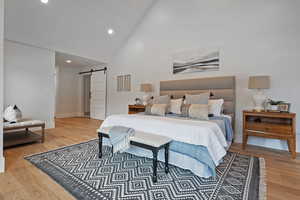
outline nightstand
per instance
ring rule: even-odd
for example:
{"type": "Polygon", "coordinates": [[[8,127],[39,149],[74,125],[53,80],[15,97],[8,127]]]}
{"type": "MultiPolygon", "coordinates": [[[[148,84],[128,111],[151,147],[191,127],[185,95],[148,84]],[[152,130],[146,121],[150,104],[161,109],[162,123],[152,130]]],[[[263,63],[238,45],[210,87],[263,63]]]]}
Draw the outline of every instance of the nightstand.
{"type": "Polygon", "coordinates": [[[136,114],[141,112],[145,112],[145,106],[143,105],[128,105],[128,114],[136,114]]]}
{"type": "Polygon", "coordinates": [[[243,148],[244,150],[247,143],[248,136],[253,136],[260,137],[277,139],[286,140],[291,154],[292,158],[296,158],[296,113],[281,113],[265,112],[243,111],[243,148]]]}

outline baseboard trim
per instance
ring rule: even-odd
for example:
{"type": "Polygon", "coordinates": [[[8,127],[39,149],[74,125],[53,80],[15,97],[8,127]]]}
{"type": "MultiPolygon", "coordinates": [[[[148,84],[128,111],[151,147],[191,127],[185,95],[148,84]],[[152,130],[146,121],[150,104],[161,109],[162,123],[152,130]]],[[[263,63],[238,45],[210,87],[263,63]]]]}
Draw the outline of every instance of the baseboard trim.
{"type": "Polygon", "coordinates": [[[77,117],[81,117],[85,116],[84,113],[64,113],[62,114],[56,114],[55,117],[58,118],[62,118],[77,117]]]}
{"type": "Polygon", "coordinates": [[[0,156],[0,173],[3,173],[5,170],[5,158],[2,156],[0,156]]]}

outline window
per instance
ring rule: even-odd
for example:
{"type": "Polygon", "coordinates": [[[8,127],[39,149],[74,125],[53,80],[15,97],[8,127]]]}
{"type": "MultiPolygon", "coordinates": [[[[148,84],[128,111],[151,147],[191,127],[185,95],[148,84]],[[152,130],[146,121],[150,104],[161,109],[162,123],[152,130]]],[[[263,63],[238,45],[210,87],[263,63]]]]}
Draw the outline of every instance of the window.
{"type": "Polygon", "coordinates": [[[121,76],[117,76],[117,90],[118,92],[125,91],[131,91],[131,75],[119,75],[121,76]]]}

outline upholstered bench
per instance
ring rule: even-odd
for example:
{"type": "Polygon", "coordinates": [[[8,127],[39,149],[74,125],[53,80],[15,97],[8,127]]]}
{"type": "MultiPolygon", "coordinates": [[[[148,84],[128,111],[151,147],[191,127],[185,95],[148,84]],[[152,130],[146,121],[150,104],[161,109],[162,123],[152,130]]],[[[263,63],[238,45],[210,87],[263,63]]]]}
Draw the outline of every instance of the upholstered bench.
{"type": "MultiPolygon", "coordinates": [[[[136,131],[134,136],[130,138],[130,144],[141,148],[147,149],[152,151],[153,155],[153,182],[157,182],[157,164],[158,160],[157,159],[158,151],[163,148],[165,149],[165,172],[168,173],[169,171],[168,161],[169,159],[169,145],[172,140],[170,138],[158,135],[143,132],[137,131],[136,131]]],[[[99,144],[99,158],[102,158],[102,149],[103,137],[108,138],[109,138],[109,134],[110,127],[106,127],[108,128],[103,128],[100,130],[98,130],[99,144]]]]}
{"type": "Polygon", "coordinates": [[[4,146],[5,148],[23,144],[31,143],[39,141],[43,143],[45,140],[45,122],[38,120],[24,120],[19,122],[13,123],[6,122],[5,121],[3,131],[4,129],[4,146]],[[41,134],[38,134],[33,132],[29,130],[31,128],[41,128],[41,134]]]}

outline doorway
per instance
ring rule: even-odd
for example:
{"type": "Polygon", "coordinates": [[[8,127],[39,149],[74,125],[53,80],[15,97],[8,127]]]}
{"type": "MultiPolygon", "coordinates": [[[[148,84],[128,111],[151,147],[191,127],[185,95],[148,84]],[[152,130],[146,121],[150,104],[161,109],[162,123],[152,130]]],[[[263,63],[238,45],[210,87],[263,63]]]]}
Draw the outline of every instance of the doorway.
{"type": "Polygon", "coordinates": [[[55,117],[58,118],[81,117],[86,117],[100,120],[104,120],[106,116],[106,64],[101,62],[63,53],[56,52],[56,101],[56,110],[55,117]]]}
{"type": "Polygon", "coordinates": [[[90,108],[91,92],[91,76],[89,73],[88,75],[84,75],[83,78],[83,109],[84,117],[86,117],[90,118],[90,108]]]}

